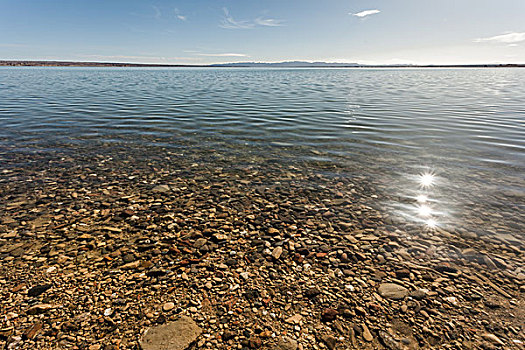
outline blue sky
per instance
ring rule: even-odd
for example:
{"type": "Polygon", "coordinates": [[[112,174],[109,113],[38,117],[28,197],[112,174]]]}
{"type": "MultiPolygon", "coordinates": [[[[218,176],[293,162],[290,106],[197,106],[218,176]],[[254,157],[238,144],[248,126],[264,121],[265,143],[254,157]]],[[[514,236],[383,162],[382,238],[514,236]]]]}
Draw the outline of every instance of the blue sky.
{"type": "Polygon", "coordinates": [[[194,0],[190,1],[164,0],[103,0],[0,0],[0,59],[26,59],[194,64],[249,61],[266,62],[293,60],[370,63],[438,63],[525,63],[525,0],[323,0],[194,0]]]}

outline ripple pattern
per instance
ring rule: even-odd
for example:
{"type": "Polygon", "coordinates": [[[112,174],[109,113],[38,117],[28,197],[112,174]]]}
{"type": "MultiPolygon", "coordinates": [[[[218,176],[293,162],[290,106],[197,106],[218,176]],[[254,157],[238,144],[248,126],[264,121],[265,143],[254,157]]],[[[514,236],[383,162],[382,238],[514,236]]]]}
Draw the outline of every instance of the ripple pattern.
{"type": "Polygon", "coordinates": [[[0,68],[0,145],[13,151],[98,142],[123,142],[133,145],[145,144],[181,148],[188,152],[193,148],[225,153],[246,152],[274,158],[279,161],[318,159],[347,166],[349,177],[357,171],[376,180],[377,187],[393,199],[382,204],[388,209],[410,219],[418,219],[417,207],[413,199],[425,195],[434,208],[432,220],[439,224],[458,226],[470,222],[487,221],[492,212],[504,225],[485,225],[484,229],[472,224],[469,228],[494,233],[505,230],[524,232],[522,214],[525,208],[525,70],[512,69],[166,69],[83,68],[0,68]],[[417,184],[417,177],[426,172],[435,174],[436,186],[422,190],[417,184]]]}

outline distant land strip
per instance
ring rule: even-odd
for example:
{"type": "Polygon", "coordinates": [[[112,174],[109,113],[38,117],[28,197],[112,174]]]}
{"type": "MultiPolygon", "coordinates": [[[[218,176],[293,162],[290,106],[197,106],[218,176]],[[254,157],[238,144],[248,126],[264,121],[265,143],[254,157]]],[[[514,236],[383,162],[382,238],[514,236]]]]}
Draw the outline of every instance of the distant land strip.
{"type": "Polygon", "coordinates": [[[12,60],[0,60],[0,66],[23,67],[39,66],[42,67],[157,67],[161,68],[184,67],[190,68],[195,67],[268,67],[293,68],[525,68],[525,64],[491,64],[443,65],[439,64],[419,65],[404,64],[390,65],[367,65],[355,63],[306,62],[302,61],[294,61],[270,63],[250,62],[215,64],[192,65],[184,64],[158,64],[136,63],[85,62],[63,61],[34,61],[12,60]]]}

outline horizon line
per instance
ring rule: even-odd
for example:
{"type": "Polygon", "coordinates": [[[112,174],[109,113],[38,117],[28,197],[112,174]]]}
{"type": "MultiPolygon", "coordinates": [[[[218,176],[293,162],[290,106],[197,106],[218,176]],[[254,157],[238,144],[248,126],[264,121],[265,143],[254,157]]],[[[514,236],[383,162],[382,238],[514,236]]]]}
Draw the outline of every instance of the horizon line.
{"type": "Polygon", "coordinates": [[[0,66],[15,66],[19,67],[28,66],[65,66],[120,67],[206,67],[214,68],[223,67],[248,67],[251,65],[272,65],[287,64],[284,68],[293,67],[293,63],[298,65],[296,67],[340,68],[379,67],[411,67],[415,68],[422,67],[499,67],[525,67],[525,63],[485,63],[451,64],[429,63],[421,64],[407,63],[363,64],[356,62],[337,62],[315,61],[303,61],[299,60],[267,62],[257,61],[249,61],[222,63],[194,64],[174,63],[152,63],[130,62],[91,61],[52,60],[0,60],[0,66]]]}

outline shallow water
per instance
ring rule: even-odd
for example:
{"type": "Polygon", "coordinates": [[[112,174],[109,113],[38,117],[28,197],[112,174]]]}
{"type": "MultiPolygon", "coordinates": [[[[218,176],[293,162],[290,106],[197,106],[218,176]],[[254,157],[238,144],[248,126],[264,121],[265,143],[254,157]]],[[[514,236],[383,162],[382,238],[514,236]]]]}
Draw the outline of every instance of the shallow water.
{"type": "Polygon", "coordinates": [[[361,195],[377,195],[376,205],[396,222],[415,224],[427,229],[440,228],[500,236],[505,240],[511,239],[507,234],[523,237],[525,218],[525,70],[519,69],[136,69],[114,68],[1,68],[0,73],[0,160],[12,154],[28,154],[53,150],[73,152],[78,149],[111,144],[126,145],[131,152],[140,152],[141,147],[159,146],[208,161],[211,154],[227,158],[231,162],[272,162],[284,165],[305,166],[313,161],[342,168],[347,177],[365,178],[373,184],[374,193],[361,195]]]}

